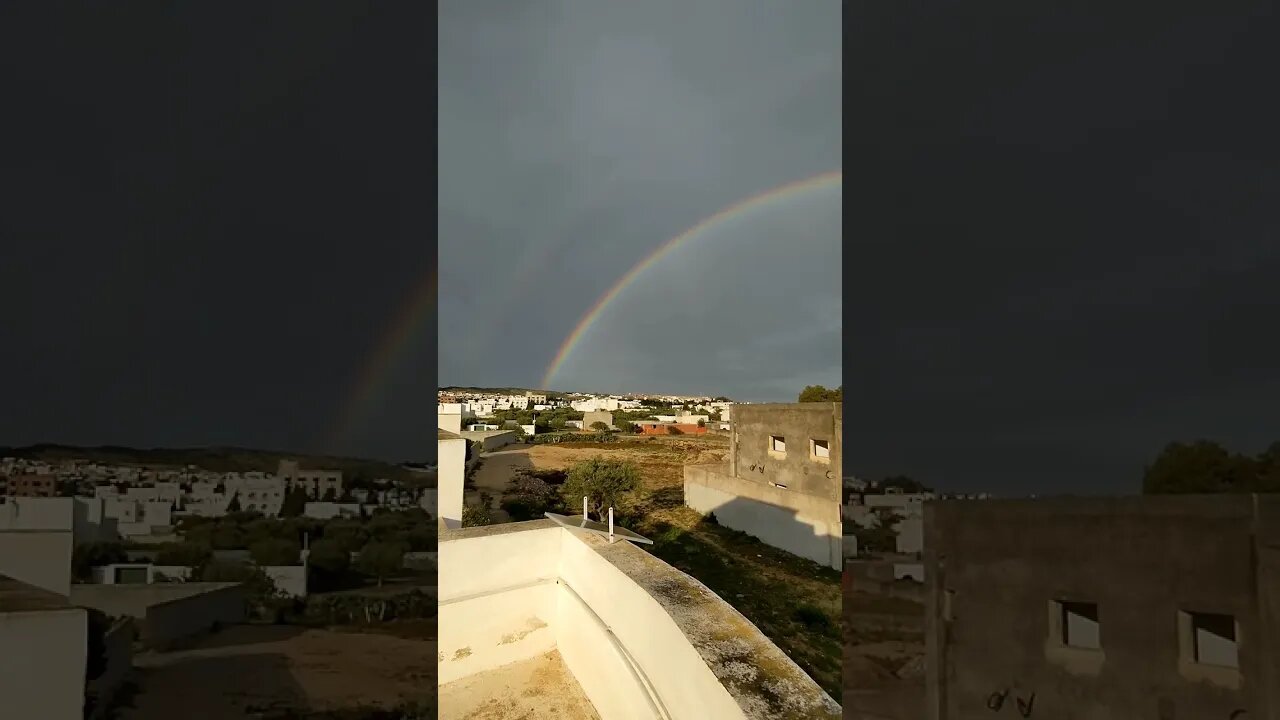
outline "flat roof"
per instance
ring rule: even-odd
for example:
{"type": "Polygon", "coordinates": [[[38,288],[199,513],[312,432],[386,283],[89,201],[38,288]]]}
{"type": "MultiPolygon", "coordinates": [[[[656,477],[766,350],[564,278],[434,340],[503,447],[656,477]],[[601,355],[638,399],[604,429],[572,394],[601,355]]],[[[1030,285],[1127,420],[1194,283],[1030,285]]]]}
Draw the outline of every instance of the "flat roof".
{"type": "Polygon", "coordinates": [[[463,439],[460,435],[444,429],[438,427],[438,440],[455,439],[463,439]]]}
{"type": "Polygon", "coordinates": [[[72,609],[68,599],[58,594],[14,579],[0,574],[0,612],[23,612],[72,609]]]}

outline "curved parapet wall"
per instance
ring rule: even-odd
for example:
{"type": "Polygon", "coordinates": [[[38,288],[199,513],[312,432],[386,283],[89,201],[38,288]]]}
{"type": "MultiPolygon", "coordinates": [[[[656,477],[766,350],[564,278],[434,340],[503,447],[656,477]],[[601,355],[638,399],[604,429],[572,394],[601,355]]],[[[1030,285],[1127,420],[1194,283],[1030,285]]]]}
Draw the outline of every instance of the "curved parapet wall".
{"type": "Polygon", "coordinates": [[[646,720],[838,718],[841,708],[747,620],[699,582],[627,542],[608,543],[604,538],[541,521],[448,531],[440,542],[439,683],[443,684],[557,650],[603,720],[646,720]]]}

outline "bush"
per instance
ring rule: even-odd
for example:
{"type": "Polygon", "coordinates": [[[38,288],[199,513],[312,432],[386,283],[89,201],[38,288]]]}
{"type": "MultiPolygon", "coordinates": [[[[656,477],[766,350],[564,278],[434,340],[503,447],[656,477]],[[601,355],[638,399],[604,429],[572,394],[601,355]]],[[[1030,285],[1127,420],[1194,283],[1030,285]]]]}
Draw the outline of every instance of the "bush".
{"type": "Polygon", "coordinates": [[[810,604],[803,603],[796,606],[792,614],[794,620],[804,625],[808,629],[824,633],[830,632],[834,627],[829,616],[819,608],[810,604]]]}
{"type": "Polygon", "coordinates": [[[262,566],[282,566],[299,564],[301,548],[297,541],[282,539],[266,539],[253,543],[249,549],[251,556],[256,563],[262,566]]]}
{"type": "Polygon", "coordinates": [[[640,476],[639,469],[632,463],[598,456],[576,464],[569,470],[566,481],[562,488],[562,494],[572,501],[586,496],[599,517],[603,517],[608,507],[616,507],[625,494],[634,490],[639,486],[640,476]]]}
{"type": "Polygon", "coordinates": [[[684,434],[682,430],[674,425],[668,425],[666,428],[667,433],[670,435],[679,435],[684,434]]]}
{"type": "Polygon", "coordinates": [[[462,527],[471,527],[493,525],[493,519],[488,508],[475,505],[468,505],[464,507],[462,517],[462,527]]]}
{"type": "Polygon", "coordinates": [[[207,545],[195,542],[182,542],[164,546],[157,554],[155,558],[155,564],[159,565],[180,566],[195,568],[198,572],[212,557],[211,548],[207,545]]]}
{"type": "Polygon", "coordinates": [[[78,582],[90,582],[92,574],[92,567],[127,562],[128,554],[123,544],[114,542],[98,542],[79,545],[74,548],[72,554],[72,575],[74,580],[78,582]]]}
{"type": "Polygon", "coordinates": [[[564,505],[562,497],[550,484],[526,471],[517,474],[510,482],[501,502],[501,507],[513,520],[520,521],[541,518],[545,512],[560,512],[564,505]]]}

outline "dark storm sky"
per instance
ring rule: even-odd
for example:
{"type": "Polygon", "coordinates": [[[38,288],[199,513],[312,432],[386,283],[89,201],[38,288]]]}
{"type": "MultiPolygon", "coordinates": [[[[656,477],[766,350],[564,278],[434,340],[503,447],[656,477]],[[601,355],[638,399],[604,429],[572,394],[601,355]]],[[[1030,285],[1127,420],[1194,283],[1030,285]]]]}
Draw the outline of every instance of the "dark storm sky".
{"type": "Polygon", "coordinates": [[[403,301],[434,263],[433,8],[424,5],[419,15],[365,10],[363,4],[297,4],[294,14],[245,3],[239,13],[222,4],[186,4],[181,11],[140,4],[89,4],[73,15],[30,2],[31,12],[6,4],[0,22],[0,65],[4,78],[4,155],[0,163],[0,299],[6,312],[0,331],[0,444],[51,442],[153,446],[224,444],[304,451],[339,451],[397,459],[423,457],[422,407],[433,401],[435,327],[425,327],[407,347],[382,403],[341,442],[330,439],[363,364],[403,301]]]}
{"type": "MultiPolygon", "coordinates": [[[[594,302],[657,248],[712,215],[760,192],[841,169],[840,5],[832,0],[780,3],[773,0],[540,0],[526,3],[448,2],[439,14],[439,116],[440,368],[441,384],[538,387],[559,348],[594,302]]],[[[726,395],[741,400],[792,401],[806,384],[841,384],[840,194],[837,186],[772,205],[711,229],[642,275],[611,305],[548,384],[552,390],[726,395]]]]}
{"type": "Polygon", "coordinates": [[[1255,452],[1280,435],[1280,335],[1275,331],[1280,290],[1278,114],[1271,73],[1277,62],[1274,23],[1255,10],[1227,14],[1220,6],[1126,16],[1111,3],[1079,4],[1072,11],[1025,3],[936,3],[906,4],[847,4],[848,89],[847,166],[846,242],[852,260],[846,272],[846,377],[858,391],[850,396],[846,468],[863,478],[903,472],[943,488],[1003,492],[1137,492],[1144,464],[1169,440],[1210,437],[1240,451],[1255,452]]]}

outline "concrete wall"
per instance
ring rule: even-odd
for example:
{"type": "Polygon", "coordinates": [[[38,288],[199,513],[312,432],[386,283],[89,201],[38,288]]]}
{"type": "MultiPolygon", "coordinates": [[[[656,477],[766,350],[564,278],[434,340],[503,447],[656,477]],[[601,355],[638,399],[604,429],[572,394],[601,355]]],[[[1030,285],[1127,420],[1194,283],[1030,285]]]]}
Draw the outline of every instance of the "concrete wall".
{"type": "Polygon", "coordinates": [[[500,534],[471,539],[446,541],[442,535],[438,555],[438,577],[447,580],[439,583],[438,647],[443,659],[439,669],[438,682],[444,684],[473,674],[545,653],[554,647],[554,633],[549,629],[555,618],[555,582],[558,576],[560,528],[549,528],[500,534]],[[508,635],[521,638],[519,642],[501,642],[508,635]]]}
{"type": "Polygon", "coordinates": [[[214,624],[227,625],[244,622],[246,615],[246,593],[240,584],[219,584],[223,587],[213,588],[198,594],[172,599],[148,607],[141,629],[141,641],[150,648],[166,649],[186,639],[210,630],[214,624]]]}
{"type": "Polygon", "coordinates": [[[462,423],[463,417],[460,411],[451,413],[443,412],[438,412],[438,428],[457,434],[462,432],[462,423]]]}
{"type": "Polygon", "coordinates": [[[765,484],[784,484],[791,492],[815,496],[839,505],[841,501],[841,469],[842,403],[793,403],[780,404],[745,405],[736,407],[731,434],[730,462],[729,475],[765,484]],[[827,441],[827,456],[824,460],[812,457],[810,440],[827,441]],[[782,436],[785,440],[785,453],[775,453],[770,448],[770,436],[782,436]]]}
{"type": "Polygon", "coordinates": [[[727,476],[722,472],[724,465],[689,465],[684,468],[684,503],[704,515],[715,513],[717,521],[722,525],[748,533],[771,545],[837,570],[843,567],[843,540],[840,507],[836,502],[755,482],[727,476]]]}
{"type": "Polygon", "coordinates": [[[150,647],[165,648],[184,638],[206,631],[216,622],[223,625],[241,622],[245,619],[246,594],[238,583],[162,583],[145,585],[108,585],[80,584],[72,586],[70,601],[75,605],[94,608],[113,616],[125,616],[139,619],[140,639],[150,647]]]}
{"type": "Polygon", "coordinates": [[[492,431],[464,431],[458,434],[469,442],[474,441],[480,441],[482,445],[482,450],[488,452],[497,450],[516,441],[517,437],[516,432],[509,430],[496,430],[492,431]]]}
{"type": "Polygon", "coordinates": [[[1007,705],[1035,693],[1034,718],[1088,720],[1240,718],[1275,720],[1280,717],[1280,671],[1275,656],[1280,635],[1280,497],[1224,495],[1093,499],[953,501],[929,502],[925,508],[929,717],[938,720],[989,718],[988,696],[1012,688],[1007,705]],[[1210,666],[1192,661],[1180,623],[1183,612],[1228,614],[1236,618],[1239,669],[1210,666]],[[1060,639],[1061,611],[1056,601],[1097,603],[1100,646],[1097,650],[1064,646],[1060,639]]]}
{"type": "Polygon", "coordinates": [[[463,504],[466,455],[466,439],[458,438],[438,438],[438,469],[437,492],[439,517],[443,518],[447,527],[454,528],[461,527],[463,504]]]}
{"type": "Polygon", "coordinates": [[[0,717],[17,719],[64,720],[82,720],[83,713],[87,634],[87,614],[81,608],[24,612],[0,612],[0,717]]]}
{"type": "Polygon", "coordinates": [[[273,582],[277,590],[298,598],[305,598],[307,594],[307,567],[300,565],[294,566],[262,566],[262,570],[273,582]]]}
{"type": "Polygon", "coordinates": [[[73,547],[73,533],[68,530],[38,531],[32,530],[0,531],[0,574],[64,596],[71,592],[71,558],[73,547]]]}
{"type": "Polygon", "coordinates": [[[593,423],[598,422],[602,422],[610,428],[614,428],[613,420],[613,416],[612,412],[596,411],[585,412],[582,420],[584,429],[590,430],[593,423]]]}
{"type": "Polygon", "coordinates": [[[439,680],[441,684],[557,649],[603,720],[779,718],[778,708],[753,692],[764,686],[800,711],[795,717],[838,718],[840,709],[776,647],[719,598],[691,578],[632,545],[565,529],[545,520],[444,532],[440,544],[439,680]],[[825,711],[805,713],[816,701],[825,711]],[[733,693],[721,680],[734,685],[733,693]]]}

